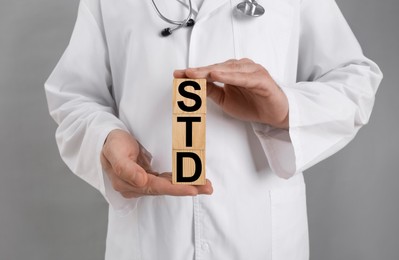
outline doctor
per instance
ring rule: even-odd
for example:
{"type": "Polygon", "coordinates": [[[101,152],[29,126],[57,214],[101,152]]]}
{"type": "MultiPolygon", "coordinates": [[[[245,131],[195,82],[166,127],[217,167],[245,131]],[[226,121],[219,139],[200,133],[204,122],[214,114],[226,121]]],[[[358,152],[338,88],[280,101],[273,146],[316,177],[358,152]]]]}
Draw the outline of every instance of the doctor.
{"type": "MultiPolygon", "coordinates": [[[[58,124],[56,138],[62,158],[72,171],[100,191],[109,203],[109,220],[106,253],[106,260],[205,259],[303,260],[309,258],[305,186],[302,172],[345,146],[369,119],[382,74],[376,64],[364,56],[360,47],[334,0],[258,0],[266,12],[260,17],[248,17],[235,9],[242,0],[193,0],[191,17],[196,21],[194,26],[181,28],[164,38],[159,32],[170,25],[160,18],[151,1],[137,0],[81,0],[75,27],[68,47],[45,85],[50,113],[58,124]],[[209,83],[207,121],[207,184],[203,186],[184,186],[170,184],[171,158],[171,86],[173,77],[206,78],[209,83]]],[[[186,19],[188,12],[188,1],[157,0],[155,5],[165,18],[186,19]]]]}

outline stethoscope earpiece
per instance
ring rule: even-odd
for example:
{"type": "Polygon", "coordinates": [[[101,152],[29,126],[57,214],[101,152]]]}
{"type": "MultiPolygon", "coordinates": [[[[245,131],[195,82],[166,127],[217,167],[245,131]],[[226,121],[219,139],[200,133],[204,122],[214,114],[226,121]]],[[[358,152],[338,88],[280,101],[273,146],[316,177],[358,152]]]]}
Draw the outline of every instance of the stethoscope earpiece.
{"type": "Polygon", "coordinates": [[[174,28],[169,28],[171,27],[166,28],[161,31],[161,36],[166,37],[170,35],[176,30],[181,28],[185,26],[190,27],[194,26],[195,22],[191,17],[193,13],[192,4],[191,0],[189,0],[189,4],[188,9],[189,7],[189,12],[187,16],[184,20],[178,21],[173,20],[169,19],[162,14],[156,5],[154,0],[152,0],[153,7],[154,7],[156,12],[161,19],[168,23],[176,25],[174,28]]]}
{"type": "Polygon", "coordinates": [[[246,15],[254,17],[260,16],[264,14],[265,10],[260,4],[258,4],[256,0],[246,0],[243,2],[239,3],[236,7],[237,10],[246,15]]]}
{"type": "Polygon", "coordinates": [[[191,18],[187,21],[186,25],[187,27],[191,27],[195,25],[195,20],[191,18]]]}
{"type": "Polygon", "coordinates": [[[168,28],[163,29],[161,32],[161,36],[166,37],[172,34],[172,32],[171,28],[168,27],[168,28]]]}
{"type": "MultiPolygon", "coordinates": [[[[179,27],[173,28],[173,29],[169,27],[162,30],[161,32],[161,36],[166,37],[172,34],[174,30],[175,30],[181,27],[182,26],[177,26],[179,27]]],[[[187,27],[191,27],[195,25],[195,20],[190,18],[186,23],[185,26],[187,27]]]]}

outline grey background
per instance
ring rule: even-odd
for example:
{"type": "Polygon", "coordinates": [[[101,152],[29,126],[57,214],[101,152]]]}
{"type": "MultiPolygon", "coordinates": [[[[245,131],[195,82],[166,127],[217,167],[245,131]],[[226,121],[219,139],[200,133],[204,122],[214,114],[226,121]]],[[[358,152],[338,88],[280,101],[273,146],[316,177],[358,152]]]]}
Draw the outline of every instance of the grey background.
{"type": "MultiPolygon", "coordinates": [[[[107,206],[100,194],[78,178],[70,173],[59,157],[54,138],[55,124],[48,115],[43,88],[43,83],[55,65],[67,44],[75,21],[78,0],[0,0],[0,259],[9,260],[88,259],[103,259],[107,218],[107,206]]],[[[342,151],[306,172],[311,250],[311,260],[376,260],[399,260],[399,188],[399,140],[398,136],[399,120],[397,113],[399,109],[397,79],[399,72],[399,0],[337,0],[340,6],[368,56],[377,62],[385,73],[385,78],[377,96],[376,105],[369,125],[362,129],[356,139],[342,151]]]]}

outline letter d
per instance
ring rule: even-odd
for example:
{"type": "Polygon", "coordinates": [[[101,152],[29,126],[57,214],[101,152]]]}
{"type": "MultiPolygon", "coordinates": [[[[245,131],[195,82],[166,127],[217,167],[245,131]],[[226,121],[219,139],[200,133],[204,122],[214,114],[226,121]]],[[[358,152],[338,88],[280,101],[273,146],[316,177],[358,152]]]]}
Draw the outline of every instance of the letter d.
{"type": "Polygon", "coordinates": [[[177,152],[176,155],[176,181],[179,182],[194,182],[200,178],[202,171],[202,165],[200,157],[196,154],[192,152],[177,152]],[[183,158],[191,158],[194,162],[195,166],[195,170],[193,175],[191,176],[184,176],[183,173],[183,168],[184,170],[183,163],[183,158]]]}

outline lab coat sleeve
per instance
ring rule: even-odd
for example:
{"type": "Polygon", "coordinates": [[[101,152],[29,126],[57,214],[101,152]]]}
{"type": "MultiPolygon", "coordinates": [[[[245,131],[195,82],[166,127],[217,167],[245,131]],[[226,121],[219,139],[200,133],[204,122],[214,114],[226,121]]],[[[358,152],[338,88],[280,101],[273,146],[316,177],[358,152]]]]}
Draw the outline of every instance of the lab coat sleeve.
{"type": "Polygon", "coordinates": [[[289,106],[289,131],[278,129],[262,124],[253,123],[255,132],[258,136],[272,169],[278,176],[287,179],[298,173],[303,171],[338,151],[351,141],[360,128],[368,122],[374,102],[375,94],[382,78],[382,73],[376,64],[363,55],[361,48],[334,0],[303,0],[301,4],[299,40],[299,50],[297,83],[289,85],[279,84],[288,98],[289,106]]]}
{"type": "Polygon", "coordinates": [[[56,132],[56,140],[62,158],[72,172],[99,190],[114,209],[122,214],[135,207],[136,200],[125,199],[113,189],[108,178],[101,168],[100,155],[103,144],[109,132],[114,129],[120,129],[127,130],[124,124],[117,118],[115,104],[112,94],[112,82],[105,38],[98,20],[89,7],[93,2],[89,4],[82,0],[79,6],[77,20],[68,47],[45,84],[45,89],[50,113],[58,125],[56,132]]]}

